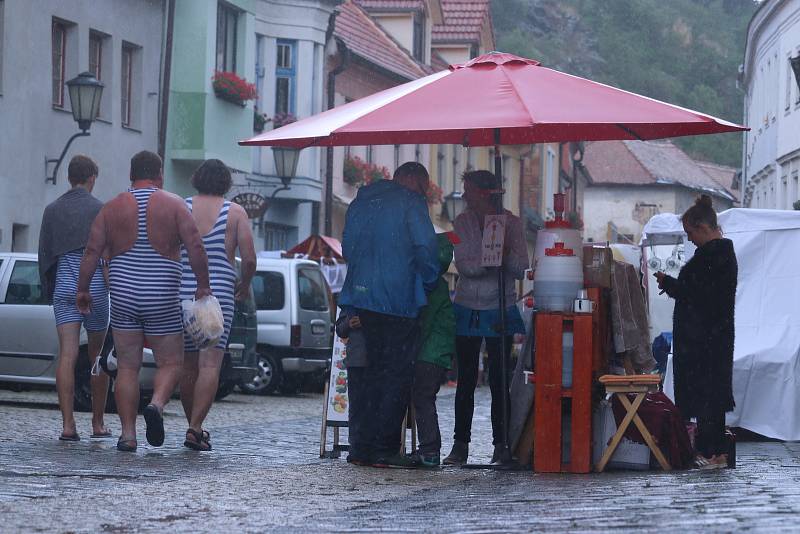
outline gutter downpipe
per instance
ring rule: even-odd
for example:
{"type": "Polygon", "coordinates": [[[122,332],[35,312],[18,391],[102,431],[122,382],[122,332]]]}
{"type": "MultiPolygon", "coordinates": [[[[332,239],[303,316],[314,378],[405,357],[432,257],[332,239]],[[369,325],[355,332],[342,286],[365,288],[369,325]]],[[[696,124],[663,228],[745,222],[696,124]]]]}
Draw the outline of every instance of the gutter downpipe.
{"type": "Polygon", "coordinates": [[[161,106],[159,122],[158,143],[158,153],[162,159],[162,165],[165,158],[166,139],[171,73],[171,68],[173,41],[175,4],[175,0],[167,0],[167,27],[166,31],[163,76],[161,91],[161,106]]]}
{"type": "MultiPolygon", "coordinates": [[[[332,232],[333,179],[333,171],[334,147],[328,146],[326,150],[325,196],[324,235],[331,236],[332,232]]],[[[335,97],[336,77],[344,71],[349,66],[350,58],[350,53],[346,46],[340,39],[336,39],[336,45],[341,55],[341,58],[338,66],[328,73],[327,86],[327,110],[335,108],[335,97]]]]}

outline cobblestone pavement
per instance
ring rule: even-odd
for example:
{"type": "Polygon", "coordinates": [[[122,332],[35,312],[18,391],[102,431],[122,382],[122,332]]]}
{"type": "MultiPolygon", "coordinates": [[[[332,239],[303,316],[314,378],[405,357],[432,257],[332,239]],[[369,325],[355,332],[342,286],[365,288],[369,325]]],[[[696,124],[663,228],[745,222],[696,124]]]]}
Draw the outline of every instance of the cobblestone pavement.
{"type": "MultiPolygon", "coordinates": [[[[89,440],[89,414],[77,414],[82,442],[64,443],[56,440],[61,425],[54,392],[0,393],[0,532],[217,532],[222,531],[355,532],[378,531],[403,532],[433,531],[446,532],[571,531],[607,530],[665,531],[670,529],[730,531],[743,529],[774,530],[800,530],[800,443],[739,443],[738,469],[718,472],[621,472],[587,475],[539,475],[528,472],[505,473],[448,468],[437,471],[405,471],[355,467],[338,460],[318,459],[322,395],[306,394],[295,397],[251,397],[235,394],[215,405],[207,421],[215,449],[209,453],[196,453],[181,447],[185,425],[179,401],[171,402],[166,412],[167,439],[163,448],[144,445],[144,427],[140,427],[140,448],[136,454],[117,453],[114,440],[89,440]]],[[[477,391],[472,461],[488,461],[491,451],[488,417],[489,391],[485,386],[477,391]]],[[[445,388],[440,397],[445,454],[451,443],[453,389],[445,388]]],[[[115,414],[107,417],[115,434],[120,429],[115,414]]]]}

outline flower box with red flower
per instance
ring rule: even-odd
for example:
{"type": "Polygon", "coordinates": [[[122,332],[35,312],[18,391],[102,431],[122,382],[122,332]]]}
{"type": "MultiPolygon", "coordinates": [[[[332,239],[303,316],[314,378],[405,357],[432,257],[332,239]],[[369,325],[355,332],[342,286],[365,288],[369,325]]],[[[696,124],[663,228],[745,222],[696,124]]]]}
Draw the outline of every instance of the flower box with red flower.
{"type": "Polygon", "coordinates": [[[232,72],[216,71],[212,77],[212,84],[216,97],[244,107],[248,100],[255,100],[257,97],[256,85],[248,82],[244,79],[232,72]]]}

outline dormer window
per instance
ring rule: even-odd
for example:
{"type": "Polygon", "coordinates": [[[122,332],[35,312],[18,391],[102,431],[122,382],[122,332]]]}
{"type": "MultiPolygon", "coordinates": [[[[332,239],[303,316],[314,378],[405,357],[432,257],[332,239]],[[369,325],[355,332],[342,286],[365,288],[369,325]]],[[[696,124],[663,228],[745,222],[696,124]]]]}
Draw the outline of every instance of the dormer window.
{"type": "Polygon", "coordinates": [[[425,38],[425,23],[424,14],[419,12],[414,14],[413,25],[413,49],[412,54],[414,58],[420,61],[424,61],[425,38]]]}

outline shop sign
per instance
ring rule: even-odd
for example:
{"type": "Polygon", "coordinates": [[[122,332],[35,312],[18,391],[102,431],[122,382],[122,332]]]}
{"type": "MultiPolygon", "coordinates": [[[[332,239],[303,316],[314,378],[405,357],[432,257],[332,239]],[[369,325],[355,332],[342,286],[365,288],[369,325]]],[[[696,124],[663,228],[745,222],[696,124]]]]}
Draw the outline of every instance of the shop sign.
{"type": "Polygon", "coordinates": [[[236,203],[243,207],[250,219],[257,219],[262,217],[267,209],[268,205],[267,199],[258,193],[250,192],[245,192],[238,194],[232,198],[232,202],[236,203]]]}

